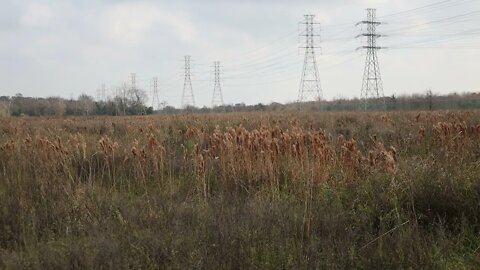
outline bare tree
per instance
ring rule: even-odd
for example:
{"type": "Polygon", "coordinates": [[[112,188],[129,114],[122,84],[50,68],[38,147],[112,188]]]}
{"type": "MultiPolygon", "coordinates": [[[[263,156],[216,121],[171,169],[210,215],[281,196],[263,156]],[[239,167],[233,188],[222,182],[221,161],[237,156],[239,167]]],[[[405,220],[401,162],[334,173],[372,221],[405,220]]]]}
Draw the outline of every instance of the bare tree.
{"type": "Polygon", "coordinates": [[[78,97],[78,101],[79,109],[78,107],[79,113],[80,111],[82,115],[88,115],[93,111],[95,103],[94,100],[94,98],[89,96],[85,94],[83,94],[78,97]]]}

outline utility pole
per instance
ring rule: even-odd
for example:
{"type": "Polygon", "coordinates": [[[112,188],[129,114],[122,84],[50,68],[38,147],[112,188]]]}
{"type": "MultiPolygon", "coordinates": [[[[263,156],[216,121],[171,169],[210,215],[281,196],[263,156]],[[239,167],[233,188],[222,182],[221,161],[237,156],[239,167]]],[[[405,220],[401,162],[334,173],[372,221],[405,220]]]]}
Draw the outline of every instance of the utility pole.
{"type": "Polygon", "coordinates": [[[220,67],[220,62],[215,60],[214,65],[214,87],[212,101],[212,108],[216,107],[217,106],[224,106],[224,102],[222,92],[220,74],[221,76],[220,67]]]}
{"type": "Polygon", "coordinates": [[[317,65],[315,53],[315,49],[320,47],[315,46],[315,38],[321,36],[317,33],[318,31],[319,23],[314,22],[315,15],[304,15],[305,21],[300,23],[305,25],[305,31],[300,34],[301,37],[305,37],[305,43],[306,42],[304,47],[299,47],[305,49],[305,54],[301,80],[298,97],[299,104],[306,101],[319,101],[322,97],[322,91],[321,87],[319,74],[317,65]]]}
{"type": "Polygon", "coordinates": [[[184,66],[185,64],[184,77],[184,84],[182,98],[181,106],[185,109],[189,106],[195,106],[195,102],[194,97],[192,84],[191,79],[191,64],[190,66],[191,57],[189,56],[185,56],[185,60],[184,66]]]}
{"type": "Polygon", "coordinates": [[[357,25],[367,25],[367,32],[359,35],[356,37],[367,37],[367,44],[356,49],[366,49],[367,51],[361,93],[361,99],[364,99],[364,110],[367,111],[368,107],[368,99],[373,98],[382,102],[383,102],[383,108],[386,109],[382,82],[380,74],[380,69],[378,60],[377,51],[385,48],[377,45],[377,38],[384,36],[376,33],[376,28],[383,23],[376,20],[376,9],[367,9],[367,19],[356,24],[357,25]]]}
{"type": "Polygon", "coordinates": [[[153,81],[152,99],[152,108],[155,109],[159,110],[161,106],[161,105],[158,94],[158,78],[154,76],[153,81]]]}

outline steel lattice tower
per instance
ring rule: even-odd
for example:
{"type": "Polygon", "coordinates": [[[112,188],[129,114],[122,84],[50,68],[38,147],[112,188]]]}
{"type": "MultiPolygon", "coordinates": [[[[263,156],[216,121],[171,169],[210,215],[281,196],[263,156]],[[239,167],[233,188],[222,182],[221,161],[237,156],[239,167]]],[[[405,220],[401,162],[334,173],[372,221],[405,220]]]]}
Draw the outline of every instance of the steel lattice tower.
{"type": "Polygon", "coordinates": [[[101,88],[97,90],[97,101],[106,101],[106,88],[105,83],[102,83],[101,88]]]}
{"type": "Polygon", "coordinates": [[[102,83],[101,92],[101,101],[106,101],[106,87],[105,83],[102,83]]]}
{"type": "Polygon", "coordinates": [[[131,90],[136,90],[136,73],[131,73],[131,90]]]}
{"type": "Polygon", "coordinates": [[[385,104],[382,81],[380,74],[380,70],[377,53],[378,50],[384,49],[384,47],[377,46],[377,38],[382,37],[382,35],[376,33],[377,26],[383,24],[376,20],[376,9],[367,9],[367,19],[356,24],[367,25],[367,33],[362,33],[356,37],[367,37],[367,45],[358,48],[367,50],[361,93],[361,97],[364,101],[364,110],[367,111],[368,105],[368,99],[373,98],[382,102],[385,108],[385,104]]]}
{"type": "Polygon", "coordinates": [[[220,70],[220,63],[219,61],[215,61],[213,66],[214,70],[214,87],[212,101],[212,107],[221,106],[225,105],[224,104],[224,103],[221,86],[221,81],[220,77],[221,73],[220,70]]]}
{"type": "Polygon", "coordinates": [[[153,79],[152,97],[152,108],[157,109],[157,110],[161,108],[161,105],[158,94],[158,79],[159,78],[155,77],[153,79]]]}
{"type": "Polygon", "coordinates": [[[190,66],[191,57],[189,56],[185,56],[185,63],[184,80],[184,84],[182,97],[182,101],[181,105],[183,109],[189,106],[195,106],[195,102],[194,97],[192,84],[191,79],[191,64],[190,66]]]}
{"type": "Polygon", "coordinates": [[[315,23],[314,20],[315,15],[304,15],[305,21],[300,24],[305,24],[305,31],[299,35],[306,38],[305,47],[300,47],[305,49],[305,55],[301,81],[300,86],[298,98],[298,102],[311,101],[319,101],[322,97],[322,91],[321,87],[319,74],[317,65],[315,53],[316,46],[315,45],[315,37],[318,37],[316,26],[319,26],[319,23],[315,23]]]}

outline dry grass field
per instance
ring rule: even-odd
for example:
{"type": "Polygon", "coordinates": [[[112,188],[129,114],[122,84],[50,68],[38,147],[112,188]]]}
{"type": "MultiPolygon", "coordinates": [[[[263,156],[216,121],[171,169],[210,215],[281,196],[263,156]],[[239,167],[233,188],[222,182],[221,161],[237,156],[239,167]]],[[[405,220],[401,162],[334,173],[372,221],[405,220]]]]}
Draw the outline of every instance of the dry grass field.
{"type": "Polygon", "coordinates": [[[250,113],[133,117],[52,118],[0,118],[0,268],[5,269],[268,269],[471,269],[480,267],[480,111],[439,111],[433,112],[363,113],[250,113]]]}

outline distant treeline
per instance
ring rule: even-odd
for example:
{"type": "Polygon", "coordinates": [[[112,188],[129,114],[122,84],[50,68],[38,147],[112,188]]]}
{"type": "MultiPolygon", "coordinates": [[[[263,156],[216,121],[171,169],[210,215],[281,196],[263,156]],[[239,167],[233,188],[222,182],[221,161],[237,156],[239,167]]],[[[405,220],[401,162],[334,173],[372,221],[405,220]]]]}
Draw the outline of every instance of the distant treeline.
{"type": "Polygon", "coordinates": [[[422,94],[395,96],[386,97],[381,100],[368,100],[366,105],[364,100],[356,98],[352,99],[337,99],[330,101],[325,101],[302,103],[291,103],[283,104],[279,103],[248,105],[241,103],[211,108],[206,107],[202,108],[189,107],[182,110],[171,107],[167,107],[159,112],[169,114],[180,113],[186,111],[196,113],[223,112],[242,112],[265,111],[323,111],[328,112],[351,111],[403,111],[426,110],[466,109],[471,109],[480,108],[480,93],[469,93],[442,95],[436,95],[431,92],[427,92],[422,94]]]}
{"type": "Polygon", "coordinates": [[[98,115],[128,115],[163,114],[174,114],[187,112],[192,113],[231,112],[276,111],[324,111],[328,112],[345,111],[397,111],[420,110],[467,109],[480,108],[480,93],[472,93],[437,95],[431,93],[386,97],[381,100],[369,100],[367,104],[362,99],[337,99],[330,101],[324,101],[304,103],[291,103],[283,104],[279,103],[248,105],[241,103],[211,108],[205,107],[201,108],[191,107],[180,109],[170,106],[157,110],[145,105],[145,93],[134,93],[120,97],[116,97],[107,101],[95,101],[93,97],[82,95],[75,99],[66,99],[58,97],[39,98],[31,97],[25,97],[20,94],[11,97],[7,96],[0,96],[0,116],[65,116],[98,115]]]}
{"type": "Polygon", "coordinates": [[[117,97],[111,100],[105,101],[96,101],[91,97],[87,95],[82,95],[75,99],[66,99],[58,97],[39,98],[31,97],[26,97],[19,94],[12,97],[0,96],[0,116],[76,116],[99,115],[132,115],[153,114],[153,109],[145,106],[143,101],[135,96],[131,97],[117,97]]]}

